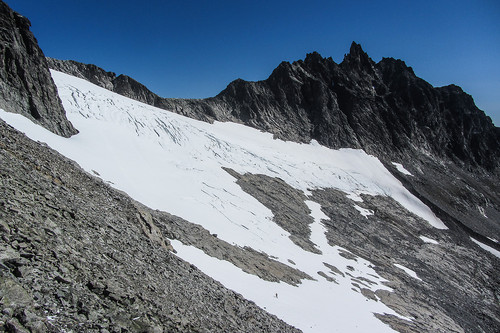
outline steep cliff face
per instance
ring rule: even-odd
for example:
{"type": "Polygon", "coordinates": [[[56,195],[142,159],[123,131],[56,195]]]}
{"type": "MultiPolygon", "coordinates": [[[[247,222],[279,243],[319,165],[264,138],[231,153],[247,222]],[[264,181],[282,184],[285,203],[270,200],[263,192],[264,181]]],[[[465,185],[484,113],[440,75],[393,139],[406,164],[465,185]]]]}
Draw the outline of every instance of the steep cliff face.
{"type": "Polygon", "coordinates": [[[44,54],[39,47],[35,38],[29,29],[31,24],[28,19],[11,10],[5,3],[0,2],[0,108],[10,112],[19,113],[31,119],[57,134],[68,137],[78,132],[67,119],[55,86],[52,80],[44,54]]]}

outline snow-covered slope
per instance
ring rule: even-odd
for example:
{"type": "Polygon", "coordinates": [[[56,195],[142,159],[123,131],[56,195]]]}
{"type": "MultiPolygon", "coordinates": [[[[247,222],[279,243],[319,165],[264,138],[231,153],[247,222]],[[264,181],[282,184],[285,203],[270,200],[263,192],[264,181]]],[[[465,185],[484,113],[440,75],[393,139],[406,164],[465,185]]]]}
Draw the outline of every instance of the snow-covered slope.
{"type": "MultiPolygon", "coordinates": [[[[172,240],[178,256],[194,264],[206,273],[287,322],[307,332],[381,332],[392,330],[376,318],[373,313],[397,314],[380,302],[366,298],[357,290],[352,289],[352,277],[370,280],[368,288],[374,291],[378,289],[390,290],[368,261],[358,258],[356,262],[339,255],[344,249],[328,245],[321,219],[327,219],[317,202],[306,201],[315,221],[311,226],[311,240],[323,254],[309,253],[289,240],[289,233],[273,222],[271,211],[237,185],[234,178],[222,168],[230,168],[241,174],[250,173],[280,178],[291,186],[308,194],[311,189],[324,188],[335,188],[346,192],[350,198],[362,202],[361,194],[390,196],[410,211],[426,220],[434,227],[444,229],[444,225],[426,206],[410,193],[389,173],[378,159],[359,150],[348,149],[334,150],[323,147],[316,143],[302,144],[273,140],[272,135],[241,125],[230,123],[204,123],[146,105],[103,89],[83,80],[53,70],[52,74],[69,119],[81,133],[68,139],[57,136],[21,116],[0,111],[0,117],[35,140],[46,142],[51,147],[80,164],[85,170],[98,176],[147,206],[177,215],[193,223],[199,224],[229,243],[263,252],[283,263],[298,268],[316,280],[305,280],[297,287],[282,283],[267,282],[247,273],[227,262],[212,258],[199,249],[172,240]],[[327,271],[325,263],[336,267],[347,274],[326,273],[337,281],[330,281],[317,273],[327,271]]],[[[371,213],[355,205],[362,216],[371,213]]]]}

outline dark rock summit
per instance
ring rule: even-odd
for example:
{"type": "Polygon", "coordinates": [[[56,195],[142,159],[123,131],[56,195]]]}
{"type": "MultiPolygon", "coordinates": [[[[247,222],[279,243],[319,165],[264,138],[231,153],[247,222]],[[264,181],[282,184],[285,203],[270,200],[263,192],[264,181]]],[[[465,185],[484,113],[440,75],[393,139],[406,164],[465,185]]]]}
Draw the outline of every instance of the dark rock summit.
{"type": "Polygon", "coordinates": [[[66,118],[65,113],[50,74],[46,60],[33,35],[29,29],[31,24],[28,19],[11,10],[5,3],[0,2],[0,107],[6,111],[21,114],[40,124],[54,133],[67,137],[77,133],[76,129],[72,125],[66,118]]]}
{"type": "Polygon", "coordinates": [[[474,105],[472,98],[456,86],[436,88],[416,76],[411,68],[402,61],[386,57],[378,63],[373,62],[357,43],[353,43],[349,53],[339,65],[330,58],[323,58],[317,53],[308,54],[304,61],[280,64],[267,80],[256,82],[234,81],[214,99],[220,104],[226,105],[225,109],[231,111],[231,116],[255,127],[275,133],[277,137],[289,140],[307,141],[314,139],[328,147],[337,148],[346,147],[361,148],[370,153],[378,155],[400,156],[415,153],[427,153],[470,166],[480,166],[492,171],[500,168],[500,129],[496,128],[488,117],[474,105]]]}

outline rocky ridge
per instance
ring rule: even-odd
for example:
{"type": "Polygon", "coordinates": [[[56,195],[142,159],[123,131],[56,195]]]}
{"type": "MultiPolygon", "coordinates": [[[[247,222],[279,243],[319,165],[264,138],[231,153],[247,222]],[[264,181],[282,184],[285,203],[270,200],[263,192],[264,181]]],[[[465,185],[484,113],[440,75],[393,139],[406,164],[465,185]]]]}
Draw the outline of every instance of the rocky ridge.
{"type": "Polygon", "coordinates": [[[6,111],[22,114],[53,132],[62,136],[68,137],[78,132],[67,119],[65,115],[65,111],[57,94],[57,90],[49,72],[46,59],[35,38],[29,29],[31,24],[28,19],[11,10],[5,3],[0,2],[0,107],[6,111]]]}
{"type": "Polygon", "coordinates": [[[168,110],[174,110],[178,113],[192,118],[210,122],[216,118],[209,106],[205,105],[201,100],[163,98],[152,92],[145,86],[127,75],[121,74],[117,76],[115,73],[106,71],[98,66],[91,64],[86,64],[70,60],[62,60],[51,58],[46,58],[50,68],[73,76],[87,80],[101,87],[122,95],[153,106],[168,110]]]}

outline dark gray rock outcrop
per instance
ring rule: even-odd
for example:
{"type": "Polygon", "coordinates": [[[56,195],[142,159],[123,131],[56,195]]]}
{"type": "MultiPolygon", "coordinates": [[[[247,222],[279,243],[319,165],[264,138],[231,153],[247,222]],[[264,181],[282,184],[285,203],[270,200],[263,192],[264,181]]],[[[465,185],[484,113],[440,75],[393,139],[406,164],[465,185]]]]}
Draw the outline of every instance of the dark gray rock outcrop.
{"type": "Polygon", "coordinates": [[[78,132],[67,119],[61,102],[57,94],[57,90],[49,72],[47,62],[43,53],[39,47],[35,38],[29,29],[31,24],[28,19],[11,10],[5,3],[0,1],[0,107],[6,111],[21,114],[40,124],[54,133],[68,137],[78,132]]]}
{"type": "Polygon", "coordinates": [[[242,175],[231,169],[225,168],[227,172],[237,179],[236,183],[246,192],[254,197],[273,213],[273,221],[282,228],[291,234],[289,238],[298,246],[309,252],[321,254],[321,251],[316,248],[315,244],[310,241],[311,231],[309,226],[313,221],[310,210],[305,203],[307,199],[304,193],[292,187],[282,180],[264,175],[256,175],[247,173],[242,175]]]}
{"type": "Polygon", "coordinates": [[[474,238],[500,251],[500,244],[491,239],[500,239],[500,192],[500,182],[497,176],[489,173],[473,172],[464,169],[453,163],[443,163],[431,157],[421,155],[413,159],[411,164],[405,166],[413,175],[403,175],[390,163],[385,164],[395,177],[399,179],[406,188],[423,202],[451,229],[461,229],[474,238]]]}

